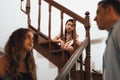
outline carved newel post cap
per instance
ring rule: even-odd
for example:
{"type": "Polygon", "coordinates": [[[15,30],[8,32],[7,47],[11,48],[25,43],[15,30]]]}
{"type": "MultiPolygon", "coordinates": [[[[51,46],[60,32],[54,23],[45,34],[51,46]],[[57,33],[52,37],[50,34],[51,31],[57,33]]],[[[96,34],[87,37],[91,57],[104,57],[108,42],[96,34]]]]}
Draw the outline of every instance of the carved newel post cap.
{"type": "Polygon", "coordinates": [[[84,14],[86,15],[90,15],[89,11],[88,11],[84,14]]]}

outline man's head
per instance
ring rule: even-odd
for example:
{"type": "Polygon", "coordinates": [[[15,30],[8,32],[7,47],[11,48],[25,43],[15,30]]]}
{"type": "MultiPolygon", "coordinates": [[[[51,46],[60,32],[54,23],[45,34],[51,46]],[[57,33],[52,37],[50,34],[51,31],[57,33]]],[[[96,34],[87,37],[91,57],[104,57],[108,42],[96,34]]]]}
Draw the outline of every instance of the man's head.
{"type": "Polygon", "coordinates": [[[120,18],[120,1],[116,0],[102,0],[104,1],[100,1],[98,4],[98,7],[96,13],[97,14],[94,20],[95,20],[97,24],[99,29],[104,30],[109,30],[114,23],[114,22],[120,18]]]}

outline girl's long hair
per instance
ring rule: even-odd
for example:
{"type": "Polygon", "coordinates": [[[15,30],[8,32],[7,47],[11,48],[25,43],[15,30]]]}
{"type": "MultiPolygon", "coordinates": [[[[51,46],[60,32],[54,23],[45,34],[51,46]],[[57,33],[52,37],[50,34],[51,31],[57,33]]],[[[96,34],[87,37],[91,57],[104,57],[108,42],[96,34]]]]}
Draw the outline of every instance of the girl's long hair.
{"type": "MultiPolygon", "coordinates": [[[[25,28],[21,28],[19,29],[18,29],[12,33],[7,42],[4,49],[5,53],[5,56],[8,62],[8,75],[9,73],[12,77],[16,77],[16,79],[19,74],[18,69],[17,69],[19,65],[19,61],[20,57],[18,53],[21,52],[19,51],[24,49],[24,46],[23,45],[26,35],[27,32],[31,30],[25,28]]],[[[36,67],[33,55],[33,52],[31,51],[29,52],[28,52],[26,57],[25,60],[25,65],[27,70],[28,68],[28,70],[31,74],[31,75],[35,75],[34,70],[36,70],[36,67]]],[[[31,76],[33,77],[35,76],[31,76]]]]}

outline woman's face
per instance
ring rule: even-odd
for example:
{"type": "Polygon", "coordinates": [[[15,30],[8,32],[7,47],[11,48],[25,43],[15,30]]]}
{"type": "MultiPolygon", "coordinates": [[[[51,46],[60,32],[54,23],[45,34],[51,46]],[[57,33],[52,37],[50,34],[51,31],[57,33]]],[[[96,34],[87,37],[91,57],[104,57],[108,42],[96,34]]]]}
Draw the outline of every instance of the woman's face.
{"type": "Polygon", "coordinates": [[[24,42],[24,47],[26,51],[31,51],[33,47],[34,37],[32,32],[28,31],[26,34],[26,36],[24,42]]]}
{"type": "Polygon", "coordinates": [[[74,25],[73,22],[69,22],[71,21],[67,22],[67,24],[65,26],[67,33],[71,33],[74,29],[74,25]]]}

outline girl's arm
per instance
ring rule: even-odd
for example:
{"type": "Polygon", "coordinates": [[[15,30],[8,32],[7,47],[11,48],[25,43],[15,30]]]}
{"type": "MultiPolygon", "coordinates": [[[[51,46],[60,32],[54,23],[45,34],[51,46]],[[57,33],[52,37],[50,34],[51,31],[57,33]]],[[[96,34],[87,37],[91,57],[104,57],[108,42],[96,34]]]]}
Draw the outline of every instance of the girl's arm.
{"type": "Polygon", "coordinates": [[[52,40],[52,42],[59,43],[61,43],[60,35],[55,36],[52,40]]]}

